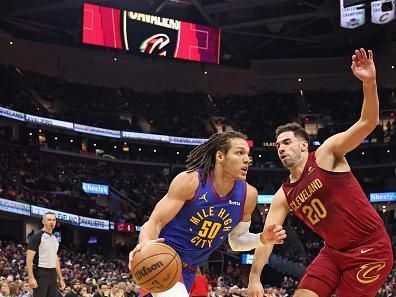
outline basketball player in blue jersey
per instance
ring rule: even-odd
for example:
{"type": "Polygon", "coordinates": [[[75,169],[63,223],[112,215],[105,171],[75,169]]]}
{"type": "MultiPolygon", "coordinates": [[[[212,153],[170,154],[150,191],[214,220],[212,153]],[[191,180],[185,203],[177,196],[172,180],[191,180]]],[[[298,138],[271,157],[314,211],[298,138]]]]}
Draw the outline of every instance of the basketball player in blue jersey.
{"type": "Polygon", "coordinates": [[[268,226],[261,234],[253,234],[249,232],[251,216],[256,204],[258,194],[256,189],[245,181],[250,161],[248,144],[244,135],[237,132],[226,132],[213,135],[209,140],[191,151],[187,159],[187,170],[176,176],[172,182],[166,195],[158,202],[149,219],[142,227],[139,237],[139,243],[130,254],[130,263],[135,253],[144,245],[151,241],[164,241],[178,252],[183,264],[182,276],[183,280],[167,291],[160,293],[140,292],[140,296],[167,297],[188,297],[195,275],[197,267],[202,266],[207,260],[212,252],[227,239],[232,249],[238,251],[247,251],[266,244],[282,244],[286,236],[282,226],[276,225],[268,226]]]}

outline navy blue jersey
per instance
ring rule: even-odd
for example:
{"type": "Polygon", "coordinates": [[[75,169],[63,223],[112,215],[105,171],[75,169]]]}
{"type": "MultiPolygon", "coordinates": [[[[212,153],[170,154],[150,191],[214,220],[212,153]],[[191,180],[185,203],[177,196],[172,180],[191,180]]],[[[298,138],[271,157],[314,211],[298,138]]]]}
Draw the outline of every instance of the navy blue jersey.
{"type": "Polygon", "coordinates": [[[171,246],[177,251],[183,262],[193,266],[200,266],[204,264],[212,252],[226,239],[228,234],[240,221],[242,217],[245,203],[247,186],[246,182],[241,180],[235,181],[233,189],[226,196],[220,197],[217,193],[214,187],[211,175],[210,174],[205,185],[200,183],[193,198],[189,201],[187,201],[179,212],[162,230],[159,237],[164,238],[166,243],[171,246]]]}

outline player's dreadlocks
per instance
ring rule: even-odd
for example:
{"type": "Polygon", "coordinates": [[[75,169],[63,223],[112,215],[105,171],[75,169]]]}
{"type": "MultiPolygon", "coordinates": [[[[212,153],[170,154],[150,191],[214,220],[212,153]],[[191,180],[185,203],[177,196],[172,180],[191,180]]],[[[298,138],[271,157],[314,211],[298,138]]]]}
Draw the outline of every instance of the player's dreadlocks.
{"type": "Polygon", "coordinates": [[[196,170],[200,168],[203,169],[203,173],[201,183],[205,184],[208,177],[209,173],[215,166],[216,152],[221,151],[226,154],[231,146],[230,139],[236,138],[247,139],[245,135],[239,132],[232,131],[230,132],[217,133],[213,135],[204,143],[195,148],[191,151],[187,157],[187,172],[191,172],[196,170]]]}

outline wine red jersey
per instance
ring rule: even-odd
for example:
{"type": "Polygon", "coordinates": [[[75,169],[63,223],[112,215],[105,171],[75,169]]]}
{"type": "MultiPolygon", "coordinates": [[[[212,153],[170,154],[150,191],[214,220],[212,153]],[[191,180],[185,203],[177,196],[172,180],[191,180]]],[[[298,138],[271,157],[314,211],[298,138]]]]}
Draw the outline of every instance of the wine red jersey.
{"type": "Polygon", "coordinates": [[[384,228],[384,224],[380,217],[370,204],[366,196],[358,182],[351,172],[338,173],[327,171],[318,167],[315,157],[315,152],[311,152],[309,156],[303,172],[299,180],[293,183],[283,182],[282,187],[287,199],[290,210],[315,232],[325,240],[326,244],[335,249],[343,249],[348,248],[361,241],[378,229],[384,228]]]}

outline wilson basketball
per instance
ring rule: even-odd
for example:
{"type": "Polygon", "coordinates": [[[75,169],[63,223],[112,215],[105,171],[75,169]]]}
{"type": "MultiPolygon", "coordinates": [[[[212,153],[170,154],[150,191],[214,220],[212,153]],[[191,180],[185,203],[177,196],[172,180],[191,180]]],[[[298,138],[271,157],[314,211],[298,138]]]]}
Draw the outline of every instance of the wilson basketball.
{"type": "Polygon", "coordinates": [[[141,250],[134,255],[131,265],[131,271],[134,282],[141,287],[153,293],[158,293],[163,292],[173,287],[180,278],[182,270],[182,264],[179,256],[173,248],[163,243],[150,243],[143,246],[141,250]]]}

